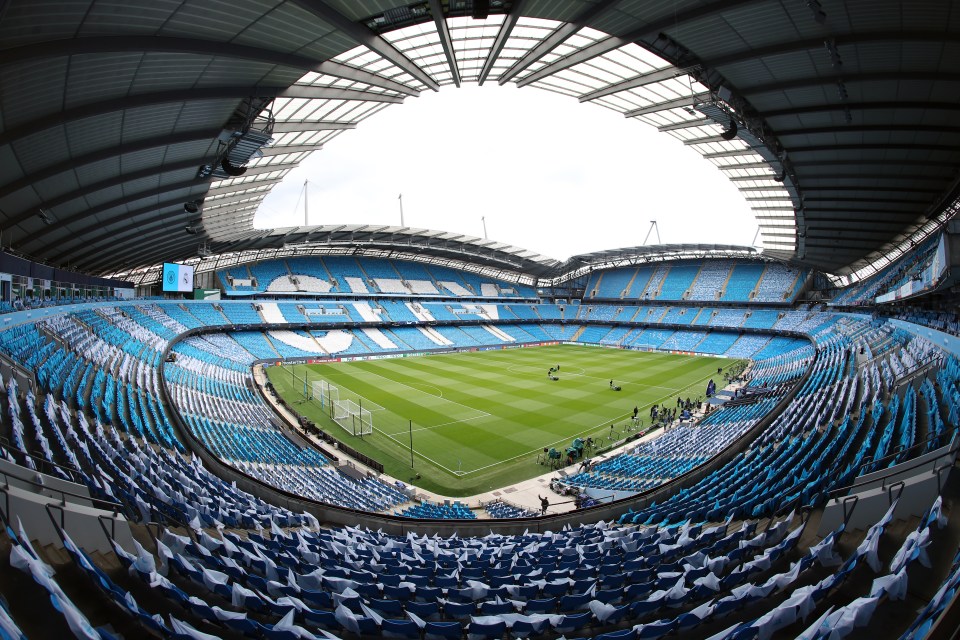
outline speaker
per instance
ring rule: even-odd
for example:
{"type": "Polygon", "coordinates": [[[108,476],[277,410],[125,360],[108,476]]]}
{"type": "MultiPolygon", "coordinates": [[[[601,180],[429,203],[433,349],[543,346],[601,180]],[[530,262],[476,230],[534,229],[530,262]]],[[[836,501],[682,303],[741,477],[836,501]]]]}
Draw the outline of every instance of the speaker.
{"type": "Polygon", "coordinates": [[[723,131],[720,135],[722,139],[727,141],[731,140],[737,136],[738,130],[738,126],[736,121],[732,117],[729,123],[729,127],[723,131]]]}
{"type": "Polygon", "coordinates": [[[220,165],[226,174],[233,177],[237,177],[243,175],[246,171],[246,167],[237,166],[230,163],[229,158],[224,158],[220,165]]]}
{"type": "Polygon", "coordinates": [[[489,14],[490,4],[489,0],[473,0],[472,17],[474,19],[486,19],[489,14]]]}

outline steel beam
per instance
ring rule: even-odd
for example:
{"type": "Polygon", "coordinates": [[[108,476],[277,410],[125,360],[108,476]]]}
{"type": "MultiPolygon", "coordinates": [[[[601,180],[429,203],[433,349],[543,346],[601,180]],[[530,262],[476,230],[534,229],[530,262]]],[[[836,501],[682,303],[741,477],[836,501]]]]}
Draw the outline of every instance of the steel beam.
{"type": "MultiPolygon", "coordinates": [[[[276,97],[314,99],[347,100],[354,100],[372,102],[382,102],[398,104],[404,102],[402,97],[376,92],[352,89],[346,89],[335,87],[318,86],[294,84],[278,93],[276,97]]],[[[274,95],[269,93],[266,95],[274,95]]]]}
{"type": "MultiPolygon", "coordinates": [[[[849,85],[870,82],[890,82],[913,81],[946,82],[960,82],[960,74],[945,71],[933,73],[898,71],[887,71],[883,72],[861,73],[850,75],[839,74],[803,77],[754,85],[738,85],[738,90],[742,96],[795,90],[815,87],[836,85],[840,82],[849,85]]],[[[838,46],[844,44],[840,42],[838,46]]]]}
{"type": "Polygon", "coordinates": [[[686,75],[684,71],[678,68],[670,67],[639,75],[607,86],[582,95],[578,98],[580,102],[586,102],[620,92],[665,81],[686,75]]]}
{"type": "Polygon", "coordinates": [[[666,132],[710,125],[718,125],[715,121],[709,118],[702,118],[700,119],[680,122],[667,125],[658,126],[657,128],[658,132],[666,132]]]}
{"type": "Polygon", "coordinates": [[[48,199],[43,199],[41,203],[16,213],[10,213],[8,220],[3,223],[3,228],[10,228],[36,215],[37,207],[48,208],[53,208],[81,197],[130,182],[166,173],[183,171],[189,169],[196,173],[199,166],[210,160],[210,158],[198,158],[163,166],[150,167],[126,174],[120,174],[104,180],[81,187],[48,199]]]}
{"type": "Polygon", "coordinates": [[[264,148],[260,150],[261,157],[268,157],[286,154],[310,152],[322,149],[324,144],[319,143],[318,144],[296,145],[282,145],[264,148]]]}
{"type": "Polygon", "coordinates": [[[486,81],[519,19],[528,0],[518,0],[513,3],[510,13],[507,14],[482,67],[478,80],[478,84],[481,85],[486,81]]]}
{"type": "Polygon", "coordinates": [[[351,130],[356,128],[357,124],[352,122],[316,121],[281,121],[275,123],[273,127],[273,133],[278,134],[294,132],[310,132],[340,130],[351,130]]]}
{"type": "Polygon", "coordinates": [[[956,111],[960,110],[960,103],[954,102],[943,102],[902,100],[904,101],[895,101],[859,102],[855,103],[840,102],[810,105],[765,111],[762,115],[767,120],[778,117],[799,115],[824,112],[838,112],[848,109],[852,112],[871,110],[902,110],[906,109],[956,111]]]}
{"type": "MultiPolygon", "coordinates": [[[[65,218],[57,216],[55,224],[46,226],[18,241],[24,245],[34,242],[52,232],[84,220],[94,218],[99,214],[135,201],[153,197],[159,197],[166,193],[202,186],[207,182],[195,177],[191,179],[174,184],[154,186],[138,193],[127,195],[101,204],[65,218]]],[[[127,212],[123,212],[117,216],[106,220],[98,219],[87,230],[91,230],[103,227],[118,219],[122,219],[136,215],[127,212]]],[[[178,199],[181,205],[188,199],[195,199],[195,195],[189,196],[179,196],[178,199]]],[[[148,212],[153,207],[148,207],[148,212]]]]}
{"type": "Polygon", "coordinates": [[[709,136],[685,140],[683,140],[683,144],[689,146],[720,142],[729,142],[730,140],[724,138],[719,134],[709,136]]]}
{"type": "Polygon", "coordinates": [[[349,38],[365,46],[410,75],[432,90],[437,91],[439,87],[435,80],[397,49],[366,26],[349,18],[323,0],[294,0],[294,3],[302,7],[315,15],[323,21],[340,31],[349,38]]]}
{"type": "Polygon", "coordinates": [[[0,50],[0,65],[22,64],[31,60],[73,56],[133,52],[137,53],[150,52],[181,53],[215,57],[228,57],[302,69],[354,81],[413,96],[419,95],[419,91],[401,83],[353,66],[331,61],[319,61],[313,58],[242,44],[192,38],[137,35],[139,36],[102,36],[51,40],[0,50]]]}
{"type": "MultiPolygon", "coordinates": [[[[703,158],[710,159],[717,158],[738,157],[755,155],[759,155],[759,151],[752,148],[747,148],[743,149],[739,149],[703,154],[703,158]]],[[[767,164],[772,167],[773,162],[772,162],[767,164]]]]}
{"type": "MultiPolygon", "coordinates": [[[[711,68],[719,70],[725,66],[772,57],[811,51],[823,52],[824,46],[824,36],[778,43],[761,47],[746,47],[729,54],[715,57],[705,61],[711,68]]],[[[898,45],[908,42],[928,43],[932,42],[957,44],[960,40],[960,34],[952,33],[941,29],[934,31],[910,31],[906,30],[896,31],[866,32],[845,34],[836,38],[836,45],[838,49],[848,45],[892,43],[898,45]]]]}
{"type": "MultiPolygon", "coordinates": [[[[172,210],[172,215],[168,217],[159,215],[155,222],[160,223],[165,221],[169,225],[172,219],[177,219],[177,224],[188,221],[182,207],[183,197],[178,197],[156,202],[125,213],[120,219],[131,219],[138,216],[155,212],[159,213],[168,210],[172,210]]],[[[82,241],[87,247],[92,240],[84,235],[102,228],[106,224],[102,222],[95,222],[81,229],[70,230],[72,238],[65,242],[57,242],[56,246],[62,249],[67,242],[82,241]]],[[[63,256],[69,253],[70,248],[50,255],[50,261],[61,264],[63,256]]],[[[100,234],[97,238],[115,241],[116,237],[112,234],[100,234]]],[[[136,222],[133,226],[138,226],[136,222]]]]}
{"type": "MultiPolygon", "coordinates": [[[[632,42],[636,42],[673,28],[680,29],[682,24],[690,20],[699,20],[739,6],[757,3],[763,0],[720,0],[704,5],[699,5],[685,11],[669,12],[662,18],[633,31],[610,37],[623,42],[613,47],[614,49],[632,42]]],[[[569,22],[562,25],[523,57],[500,78],[500,84],[507,82],[535,62],[547,54],[593,19],[605,13],[616,5],[616,1],[607,0],[591,7],[569,22]]],[[[548,75],[586,61],[579,55],[574,63],[568,55],[537,71],[537,73],[550,68],[548,75]]],[[[608,38],[592,48],[593,57],[606,53],[605,45],[612,45],[616,42],[608,38]]]]}
{"type": "Polygon", "coordinates": [[[7,145],[43,130],[79,120],[142,107],[148,107],[168,103],[184,103],[208,100],[224,100],[245,98],[250,96],[267,97],[281,96],[299,98],[354,100],[367,100],[379,102],[401,103],[404,98],[384,94],[346,89],[318,87],[295,86],[288,87],[230,86],[169,90],[115,97],[70,108],[34,119],[0,133],[0,146],[7,145]]]}
{"type": "Polygon", "coordinates": [[[614,36],[609,36],[573,52],[543,67],[519,80],[516,85],[523,87],[553,75],[558,72],[588,61],[632,42],[629,38],[622,38],[614,36]]]}
{"type": "Polygon", "coordinates": [[[710,93],[700,93],[654,104],[625,112],[623,116],[630,118],[659,112],[677,108],[688,107],[692,108],[695,102],[702,102],[710,98],[710,93]]]}
{"type": "Polygon", "coordinates": [[[204,141],[208,141],[212,145],[220,131],[219,127],[214,130],[206,129],[161,135],[104,148],[31,171],[24,176],[0,187],[0,198],[62,173],[74,170],[85,165],[110,159],[115,159],[125,154],[133,154],[152,149],[204,141]]]}
{"type": "Polygon", "coordinates": [[[210,188],[204,196],[207,197],[225,194],[230,194],[241,189],[245,189],[276,184],[282,181],[283,177],[260,181],[253,181],[240,184],[234,184],[210,188]]]}
{"type": "Polygon", "coordinates": [[[246,172],[241,176],[237,176],[242,178],[271,173],[275,171],[295,168],[300,163],[296,162],[282,162],[280,163],[270,164],[248,167],[246,172]]]}
{"type": "Polygon", "coordinates": [[[449,28],[444,14],[442,4],[440,0],[429,0],[429,4],[434,20],[435,27],[438,33],[440,40],[455,86],[459,88],[461,85],[461,78],[458,67],[449,28]]]}

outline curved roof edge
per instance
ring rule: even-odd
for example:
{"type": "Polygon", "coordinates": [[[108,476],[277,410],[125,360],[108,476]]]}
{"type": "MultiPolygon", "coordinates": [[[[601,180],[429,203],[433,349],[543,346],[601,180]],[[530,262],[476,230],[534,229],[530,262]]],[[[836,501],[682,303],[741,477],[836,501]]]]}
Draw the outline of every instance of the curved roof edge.
{"type": "MultiPolygon", "coordinates": [[[[300,256],[346,254],[388,258],[392,257],[432,263],[438,263],[511,281],[534,284],[537,279],[553,277],[562,262],[535,252],[494,240],[445,231],[383,225],[323,225],[279,228],[255,231],[243,239],[226,242],[213,242],[201,246],[200,256],[183,261],[194,265],[198,274],[237,265],[271,259],[300,256]]],[[[160,280],[162,268],[159,264],[118,273],[140,285],[151,284],[160,280]]]]}
{"type": "Polygon", "coordinates": [[[561,265],[554,277],[555,283],[560,283],[599,269],[610,268],[671,260],[712,258],[713,259],[772,259],[769,255],[763,254],[756,247],[737,245],[699,244],[658,244],[626,247],[599,251],[573,256],[561,265]]]}
{"type": "MultiPolygon", "coordinates": [[[[450,232],[404,227],[361,225],[324,225],[263,230],[255,236],[225,246],[209,245],[203,255],[182,262],[194,265],[197,274],[265,260],[316,255],[356,255],[369,257],[394,258],[442,265],[523,284],[546,286],[561,283],[598,269],[671,260],[710,258],[780,260],[749,246],[700,244],[671,244],[636,246],[605,250],[574,256],[563,262],[518,247],[487,239],[450,232]]],[[[113,274],[141,285],[148,285],[159,281],[162,274],[162,264],[113,274]]]]}

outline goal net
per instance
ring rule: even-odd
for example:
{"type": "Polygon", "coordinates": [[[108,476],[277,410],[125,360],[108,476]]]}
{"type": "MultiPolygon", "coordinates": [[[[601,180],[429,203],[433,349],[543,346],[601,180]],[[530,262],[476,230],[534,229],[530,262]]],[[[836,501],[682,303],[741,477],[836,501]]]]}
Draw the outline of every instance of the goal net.
{"type": "Polygon", "coordinates": [[[350,400],[343,400],[333,404],[333,409],[334,413],[333,418],[338,424],[354,435],[368,435],[373,433],[373,425],[371,412],[363,408],[358,404],[350,400]]]}
{"type": "MultiPolygon", "coordinates": [[[[341,389],[326,380],[318,380],[311,383],[312,401],[320,406],[334,422],[338,424],[351,434],[360,436],[373,434],[373,423],[371,411],[362,407],[364,399],[346,389],[343,395],[353,397],[357,400],[347,398],[341,399],[341,389]]],[[[374,404],[374,409],[380,408],[374,404]]]]}
{"type": "Polygon", "coordinates": [[[321,380],[312,382],[312,395],[311,399],[319,403],[320,407],[325,409],[329,406],[333,406],[334,403],[339,402],[339,388],[331,384],[325,380],[321,380]]]}

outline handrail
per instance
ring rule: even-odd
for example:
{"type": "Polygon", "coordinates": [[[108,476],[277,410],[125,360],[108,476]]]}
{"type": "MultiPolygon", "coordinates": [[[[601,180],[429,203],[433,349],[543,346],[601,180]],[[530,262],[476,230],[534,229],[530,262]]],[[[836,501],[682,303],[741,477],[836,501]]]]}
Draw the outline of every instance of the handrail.
{"type": "Polygon", "coordinates": [[[11,477],[18,481],[59,495],[61,504],[66,504],[68,496],[84,501],[89,501],[93,503],[95,507],[99,508],[98,503],[109,507],[102,510],[119,512],[123,510],[124,506],[120,503],[113,502],[105,500],[88,495],[84,495],[56,488],[2,471],[0,471],[0,476],[5,477],[4,491],[10,487],[9,480],[11,477]]]}
{"type": "MultiPolygon", "coordinates": [[[[828,494],[828,501],[831,499],[838,499],[840,494],[844,492],[851,491],[856,488],[864,485],[871,484],[884,479],[890,476],[912,470],[930,463],[930,460],[922,461],[915,460],[909,467],[902,468],[892,467],[887,467],[887,473],[880,477],[853,483],[849,485],[832,490],[828,494]]],[[[952,448],[943,455],[948,456],[956,453],[960,447],[960,442],[954,437],[952,448]]]]}
{"type": "Polygon", "coordinates": [[[60,505],[50,503],[45,505],[45,509],[58,534],[61,538],[62,541],[63,539],[62,533],[65,525],[65,509],[60,505]],[[59,523],[55,520],[52,511],[59,511],[60,516],[59,519],[59,523]]]}
{"type": "Polygon", "coordinates": [[[888,506],[892,506],[894,502],[898,500],[901,496],[905,488],[905,481],[901,480],[886,487],[886,491],[888,499],[888,506]],[[898,489],[896,488],[900,489],[896,492],[896,498],[894,498],[894,489],[898,489]]]}
{"type": "Polygon", "coordinates": [[[935,440],[938,440],[951,433],[957,431],[958,427],[952,427],[936,435],[932,436],[905,449],[900,445],[895,452],[876,460],[868,461],[861,464],[858,468],[858,476],[865,467],[876,465],[880,463],[895,459],[899,457],[903,454],[935,440]]]}
{"type": "Polygon", "coordinates": [[[850,496],[846,496],[842,502],[844,531],[846,529],[859,501],[859,495],[852,495],[850,496]],[[851,505],[849,509],[847,505],[851,505]]]}
{"type": "Polygon", "coordinates": [[[0,510],[0,519],[6,525],[9,521],[9,485],[5,485],[7,486],[0,487],[0,491],[3,495],[4,506],[2,510],[0,510]]]}
{"type": "Polygon", "coordinates": [[[181,508],[171,504],[164,503],[154,496],[144,492],[144,494],[150,507],[151,521],[159,524],[171,522],[177,526],[182,528],[188,531],[191,538],[194,538],[192,529],[188,523],[187,515],[181,508]],[[164,509],[171,510],[181,515],[176,517],[164,512],[158,505],[162,504],[164,509]]]}
{"type": "Polygon", "coordinates": [[[0,445],[3,445],[11,454],[23,456],[37,461],[46,466],[58,469],[65,472],[71,477],[73,482],[77,484],[85,484],[84,480],[77,470],[70,468],[18,449],[12,441],[5,436],[0,436],[0,445]]]}

